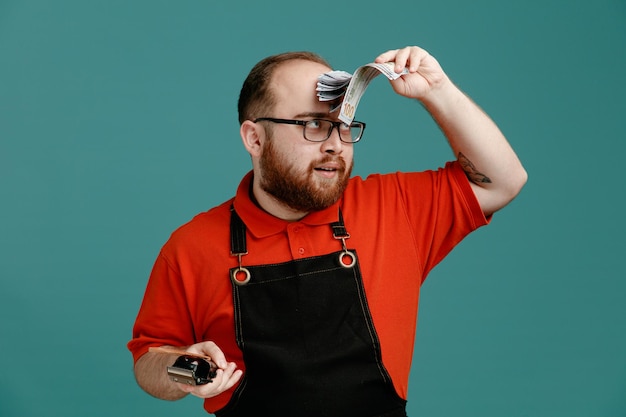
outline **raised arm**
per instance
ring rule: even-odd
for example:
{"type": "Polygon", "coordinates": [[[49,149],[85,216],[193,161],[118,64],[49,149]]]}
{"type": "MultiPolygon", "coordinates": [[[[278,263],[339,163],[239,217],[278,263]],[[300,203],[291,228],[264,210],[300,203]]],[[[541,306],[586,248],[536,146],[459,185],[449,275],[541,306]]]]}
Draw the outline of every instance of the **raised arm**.
{"type": "Polygon", "coordinates": [[[418,46],[412,46],[401,49],[388,51],[376,57],[376,62],[395,62],[398,74],[406,67],[410,72],[391,83],[397,93],[406,97],[419,100],[430,113],[445,135],[453,151],[466,173],[483,211],[488,216],[508,204],[520,191],[527,179],[527,174],[517,156],[500,130],[487,114],[483,111],[448,78],[435,58],[418,46]]]}

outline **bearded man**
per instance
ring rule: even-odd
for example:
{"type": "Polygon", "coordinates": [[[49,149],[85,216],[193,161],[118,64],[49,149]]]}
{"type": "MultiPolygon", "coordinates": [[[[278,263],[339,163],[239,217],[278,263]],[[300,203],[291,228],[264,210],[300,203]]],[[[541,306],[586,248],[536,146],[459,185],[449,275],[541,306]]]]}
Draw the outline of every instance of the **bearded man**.
{"type": "Polygon", "coordinates": [[[409,375],[416,326],[420,287],[431,270],[467,235],[483,225],[519,193],[526,180],[526,172],[502,133],[489,117],[450,81],[434,57],[417,46],[383,52],[374,62],[392,62],[400,78],[389,82],[396,93],[419,101],[439,125],[457,158],[432,171],[369,175],[366,179],[351,176],[355,147],[365,132],[365,123],[357,121],[347,124],[338,120],[337,103],[320,102],[316,93],[317,77],[332,70],[326,60],[310,52],[291,52],[268,57],[257,64],[245,80],[239,98],[240,135],[252,162],[252,170],[242,179],[234,198],[193,218],[174,232],[157,257],[128,346],[134,357],[136,380],[145,391],[161,399],[175,400],[190,394],[203,398],[206,411],[224,417],[255,416],[405,417],[409,375]],[[211,358],[217,368],[209,383],[183,383],[167,373],[179,354],[160,354],[149,349],[164,346],[211,358]]]}

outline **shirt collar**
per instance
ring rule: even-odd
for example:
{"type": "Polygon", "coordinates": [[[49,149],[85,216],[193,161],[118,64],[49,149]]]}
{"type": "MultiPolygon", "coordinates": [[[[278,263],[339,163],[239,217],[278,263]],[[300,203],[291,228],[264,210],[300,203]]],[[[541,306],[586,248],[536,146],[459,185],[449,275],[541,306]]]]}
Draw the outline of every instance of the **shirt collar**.
{"type": "MultiPolygon", "coordinates": [[[[249,232],[256,238],[261,238],[282,232],[291,222],[280,219],[268,213],[255,204],[250,197],[251,187],[254,172],[250,171],[243,178],[238,187],[234,201],[234,205],[235,209],[245,224],[249,232]]],[[[339,208],[341,203],[341,199],[328,208],[310,213],[299,221],[300,223],[313,226],[329,224],[337,221],[339,208]]]]}

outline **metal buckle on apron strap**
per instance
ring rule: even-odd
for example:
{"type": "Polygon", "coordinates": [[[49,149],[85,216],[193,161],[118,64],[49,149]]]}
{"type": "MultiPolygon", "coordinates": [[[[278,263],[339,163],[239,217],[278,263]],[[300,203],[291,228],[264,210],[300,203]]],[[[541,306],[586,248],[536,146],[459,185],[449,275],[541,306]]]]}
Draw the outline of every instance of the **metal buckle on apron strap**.
{"type": "Polygon", "coordinates": [[[248,269],[242,266],[242,256],[247,254],[247,252],[243,253],[231,253],[232,256],[237,256],[239,265],[237,269],[234,269],[231,273],[231,278],[233,282],[237,285],[246,285],[250,281],[251,275],[248,269]],[[243,273],[243,279],[239,276],[243,273]]]}
{"type": "Polygon", "coordinates": [[[347,231],[344,224],[343,217],[341,210],[339,210],[339,221],[331,224],[333,231],[333,237],[338,240],[342,241],[343,252],[340,253],[338,259],[341,266],[345,268],[351,268],[355,265],[356,261],[356,257],[352,252],[347,249],[346,243],[346,239],[350,238],[350,235],[347,231]],[[346,258],[348,258],[349,262],[346,262],[346,258]]]}
{"type": "Polygon", "coordinates": [[[350,236],[348,233],[347,236],[333,236],[337,239],[342,241],[343,251],[339,254],[338,259],[341,266],[345,268],[351,268],[355,265],[356,261],[356,257],[352,252],[348,250],[345,241],[345,239],[349,238],[350,236]],[[345,261],[348,257],[347,262],[345,261]]]}

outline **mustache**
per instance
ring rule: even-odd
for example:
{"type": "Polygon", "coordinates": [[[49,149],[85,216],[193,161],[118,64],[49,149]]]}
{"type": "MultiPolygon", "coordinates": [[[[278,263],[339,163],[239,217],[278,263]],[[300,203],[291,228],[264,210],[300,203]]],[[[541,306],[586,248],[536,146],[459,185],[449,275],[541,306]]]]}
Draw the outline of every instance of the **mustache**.
{"type": "Polygon", "coordinates": [[[339,168],[339,169],[344,170],[346,169],[346,163],[344,159],[340,156],[337,156],[327,155],[322,158],[318,160],[311,163],[311,168],[325,164],[331,163],[333,164],[337,164],[339,168]]]}

